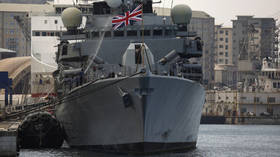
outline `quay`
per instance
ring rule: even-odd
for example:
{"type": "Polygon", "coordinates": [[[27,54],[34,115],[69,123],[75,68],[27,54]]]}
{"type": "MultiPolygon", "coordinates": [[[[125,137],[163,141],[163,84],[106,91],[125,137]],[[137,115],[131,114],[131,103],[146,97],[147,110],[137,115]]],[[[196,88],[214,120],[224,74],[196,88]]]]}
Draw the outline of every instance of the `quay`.
{"type": "Polygon", "coordinates": [[[19,124],[19,122],[12,122],[7,121],[3,122],[0,122],[0,156],[3,157],[11,157],[18,156],[19,151],[17,141],[17,128],[19,124]]]}

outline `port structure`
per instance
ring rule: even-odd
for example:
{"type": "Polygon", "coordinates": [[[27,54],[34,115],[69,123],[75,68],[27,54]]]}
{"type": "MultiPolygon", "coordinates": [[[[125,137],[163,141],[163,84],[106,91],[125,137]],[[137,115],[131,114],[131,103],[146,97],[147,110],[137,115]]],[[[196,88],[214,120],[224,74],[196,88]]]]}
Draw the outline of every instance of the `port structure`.
{"type": "Polygon", "coordinates": [[[11,80],[8,76],[8,72],[0,72],[0,90],[3,89],[5,90],[5,106],[6,108],[9,104],[12,105],[12,78],[11,80]],[[10,94],[10,99],[8,98],[9,96],[10,94]]]}

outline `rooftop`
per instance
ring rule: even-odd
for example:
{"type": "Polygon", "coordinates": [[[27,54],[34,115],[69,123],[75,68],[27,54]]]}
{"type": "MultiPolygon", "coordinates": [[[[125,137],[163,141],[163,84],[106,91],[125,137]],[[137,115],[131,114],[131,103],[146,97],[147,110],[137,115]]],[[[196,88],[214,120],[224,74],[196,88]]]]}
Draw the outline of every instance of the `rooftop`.
{"type": "Polygon", "coordinates": [[[15,51],[7,49],[1,48],[0,49],[0,53],[6,52],[15,53],[17,53],[15,51]]]}

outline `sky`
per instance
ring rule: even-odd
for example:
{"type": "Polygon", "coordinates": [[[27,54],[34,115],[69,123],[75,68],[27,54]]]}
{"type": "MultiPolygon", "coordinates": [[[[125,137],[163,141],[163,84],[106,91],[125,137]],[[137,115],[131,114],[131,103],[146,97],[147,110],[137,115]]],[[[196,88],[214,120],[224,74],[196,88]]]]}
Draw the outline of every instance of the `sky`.
{"type": "MultiPolygon", "coordinates": [[[[254,17],[272,17],[274,18],[279,17],[279,22],[280,20],[280,0],[173,0],[173,6],[177,4],[185,4],[189,5],[192,9],[193,10],[197,10],[204,11],[210,15],[211,16],[215,18],[215,24],[222,24],[225,26],[232,26],[231,20],[236,19],[236,15],[254,15],[254,17]]],[[[171,7],[171,4],[172,0],[160,0],[163,2],[160,4],[156,6],[165,7],[171,7]]],[[[154,0],[155,3],[158,0],[154,0]]]]}

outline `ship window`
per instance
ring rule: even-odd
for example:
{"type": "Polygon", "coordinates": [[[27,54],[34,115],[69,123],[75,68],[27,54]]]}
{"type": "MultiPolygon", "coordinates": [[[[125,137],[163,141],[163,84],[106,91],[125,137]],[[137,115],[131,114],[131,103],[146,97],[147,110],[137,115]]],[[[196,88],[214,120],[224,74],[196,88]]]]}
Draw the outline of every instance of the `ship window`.
{"type": "Polygon", "coordinates": [[[150,34],[150,30],[144,30],[144,36],[150,36],[151,32],[150,34]]]}
{"type": "Polygon", "coordinates": [[[124,36],[124,31],[114,31],[114,36],[116,37],[120,37],[124,36]]]}
{"type": "Polygon", "coordinates": [[[111,37],[111,31],[106,31],[105,33],[105,37],[111,37]]]}
{"type": "Polygon", "coordinates": [[[86,8],[81,8],[82,13],[85,13],[86,12],[86,8]]]}
{"type": "Polygon", "coordinates": [[[89,8],[89,12],[92,13],[93,13],[93,8],[89,8]]]}
{"type": "Polygon", "coordinates": [[[137,36],[137,31],[135,30],[130,30],[132,31],[127,31],[127,36],[137,36]]]}
{"type": "Polygon", "coordinates": [[[42,36],[46,36],[48,34],[46,32],[42,32],[42,36]]]}
{"type": "Polygon", "coordinates": [[[56,20],[53,22],[56,24],[59,22],[56,20]]]}
{"type": "Polygon", "coordinates": [[[67,45],[64,45],[62,48],[62,55],[67,55],[68,48],[67,45]]]}
{"type": "Polygon", "coordinates": [[[146,2],[143,6],[143,12],[146,13],[153,13],[153,11],[152,7],[153,3],[152,0],[150,0],[146,2]]]}
{"type": "Polygon", "coordinates": [[[135,63],[137,64],[141,64],[142,62],[141,49],[141,45],[135,45],[135,63]]]}
{"type": "Polygon", "coordinates": [[[165,30],[165,35],[168,36],[172,35],[172,30],[168,29],[165,30]]]}
{"type": "Polygon", "coordinates": [[[104,14],[109,14],[111,13],[111,9],[107,4],[106,2],[97,2],[93,3],[93,14],[97,15],[104,14]]]}
{"type": "Polygon", "coordinates": [[[162,30],[154,30],[153,33],[154,36],[162,36],[162,30]]]}
{"type": "Polygon", "coordinates": [[[51,31],[50,36],[54,36],[54,32],[52,32],[51,31]]]}
{"type": "Polygon", "coordinates": [[[99,32],[95,31],[93,32],[92,33],[92,37],[99,37],[99,32]]]}

